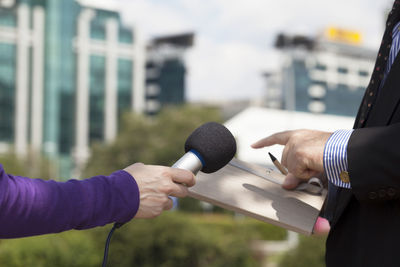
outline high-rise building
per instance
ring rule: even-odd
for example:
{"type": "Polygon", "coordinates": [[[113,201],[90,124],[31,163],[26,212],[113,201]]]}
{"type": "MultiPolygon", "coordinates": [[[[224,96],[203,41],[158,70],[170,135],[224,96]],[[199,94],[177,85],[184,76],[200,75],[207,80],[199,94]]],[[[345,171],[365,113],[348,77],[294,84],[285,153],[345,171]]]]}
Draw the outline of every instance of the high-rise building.
{"type": "Polygon", "coordinates": [[[147,48],[146,82],[146,112],[150,114],[157,113],[162,106],[163,105],[180,104],[185,102],[185,90],[186,84],[185,79],[187,71],[184,58],[186,50],[194,45],[194,33],[186,33],[185,34],[171,35],[153,38],[147,48]]]}
{"type": "MultiPolygon", "coordinates": [[[[123,24],[118,11],[93,5],[83,0],[0,0],[0,153],[8,151],[12,146],[18,155],[24,156],[29,149],[47,154],[58,161],[62,170],[61,175],[67,175],[75,162],[78,171],[90,155],[90,144],[95,141],[112,142],[117,134],[119,116],[123,111],[153,112],[148,103],[150,86],[146,85],[146,61],[155,62],[152,58],[146,59],[147,48],[134,29],[123,24]]],[[[174,103],[183,101],[184,83],[184,64],[179,53],[164,58],[158,73],[158,83],[157,102],[161,105],[172,97],[174,103]],[[176,83],[175,73],[178,73],[181,84],[176,83]],[[164,84],[171,85],[169,89],[164,84]]],[[[149,51],[149,56],[153,53],[154,49],[149,51]]]]}
{"type": "Polygon", "coordinates": [[[311,38],[303,36],[289,36],[282,34],[278,36],[275,45],[281,52],[283,58],[280,68],[275,72],[266,74],[268,84],[266,100],[266,105],[272,108],[330,114],[354,116],[360,103],[371,74],[376,55],[376,51],[361,46],[361,33],[334,28],[328,28],[324,34],[316,38],[311,38]]]}

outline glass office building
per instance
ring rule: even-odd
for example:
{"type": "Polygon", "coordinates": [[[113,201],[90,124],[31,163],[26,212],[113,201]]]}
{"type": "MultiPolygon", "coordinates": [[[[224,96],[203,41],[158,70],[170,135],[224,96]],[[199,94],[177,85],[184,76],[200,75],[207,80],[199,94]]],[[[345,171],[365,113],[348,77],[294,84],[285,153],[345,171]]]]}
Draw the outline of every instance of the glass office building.
{"type": "Polygon", "coordinates": [[[159,47],[147,50],[145,44],[137,37],[134,28],[123,25],[118,11],[106,9],[87,4],[82,0],[1,0],[0,5],[0,153],[14,148],[18,155],[25,155],[30,149],[47,154],[53,158],[58,159],[62,170],[61,175],[69,175],[69,170],[75,168],[78,172],[89,156],[91,143],[97,141],[111,142],[116,138],[118,127],[118,119],[122,113],[130,110],[143,113],[155,113],[163,103],[180,103],[184,102],[185,76],[185,68],[181,53],[184,50],[172,48],[176,51],[181,51],[172,56],[159,55],[155,64],[159,67],[152,83],[146,85],[147,66],[154,63],[152,55],[159,51],[159,47]],[[157,86],[157,91],[152,90],[157,86]]]}

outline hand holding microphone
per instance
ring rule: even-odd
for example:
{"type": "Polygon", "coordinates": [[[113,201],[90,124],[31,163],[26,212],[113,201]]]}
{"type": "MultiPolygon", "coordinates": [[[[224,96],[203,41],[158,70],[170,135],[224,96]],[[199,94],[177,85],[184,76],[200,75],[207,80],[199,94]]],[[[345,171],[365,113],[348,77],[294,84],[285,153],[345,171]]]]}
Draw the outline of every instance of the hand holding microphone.
{"type": "Polygon", "coordinates": [[[167,196],[184,197],[189,193],[187,187],[193,186],[195,183],[194,175],[190,171],[161,166],[147,165],[140,163],[136,163],[124,169],[134,177],[139,187],[140,199],[140,203],[138,211],[134,218],[152,218],[156,217],[162,213],[162,211],[171,209],[173,205],[172,200],[167,196]]]}
{"type": "Polygon", "coordinates": [[[187,196],[188,192],[187,188],[195,184],[194,174],[201,170],[206,173],[211,173],[216,171],[223,167],[232,159],[236,152],[236,142],[229,130],[222,125],[214,122],[210,122],[204,124],[196,129],[186,140],[184,148],[186,153],[171,167],[145,165],[141,163],[136,163],[124,169],[135,178],[138,185],[140,193],[140,203],[138,212],[134,218],[152,218],[161,214],[163,210],[167,210],[172,208],[173,204],[169,196],[182,197],[187,196]]]}

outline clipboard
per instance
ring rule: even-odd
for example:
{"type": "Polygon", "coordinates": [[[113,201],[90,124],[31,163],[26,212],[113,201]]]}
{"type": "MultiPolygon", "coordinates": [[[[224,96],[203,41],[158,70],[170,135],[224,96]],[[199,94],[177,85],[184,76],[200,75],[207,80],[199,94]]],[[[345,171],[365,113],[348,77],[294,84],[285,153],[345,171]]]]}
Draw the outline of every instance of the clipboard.
{"type": "Polygon", "coordinates": [[[199,172],[196,177],[196,183],[194,187],[189,188],[189,196],[196,199],[210,203],[214,205],[246,215],[253,218],[285,228],[292,231],[307,235],[311,235],[316,221],[324,203],[327,193],[326,189],[319,190],[318,194],[312,193],[302,190],[295,190],[291,191],[283,189],[280,185],[284,179],[284,175],[256,164],[247,163],[234,158],[225,167],[214,173],[208,174],[199,172]]]}

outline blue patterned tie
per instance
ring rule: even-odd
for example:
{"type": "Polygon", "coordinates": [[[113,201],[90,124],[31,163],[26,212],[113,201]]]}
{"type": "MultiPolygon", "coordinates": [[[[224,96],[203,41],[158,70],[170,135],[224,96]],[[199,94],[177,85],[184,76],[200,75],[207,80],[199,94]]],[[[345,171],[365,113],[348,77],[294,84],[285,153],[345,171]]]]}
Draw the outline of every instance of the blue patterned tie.
{"type": "Polygon", "coordinates": [[[388,60],[384,76],[385,76],[383,81],[382,84],[386,80],[387,74],[388,74],[395,59],[399,51],[400,45],[400,31],[399,26],[400,28],[400,22],[398,22],[394,27],[392,33],[392,43],[388,60]]]}

